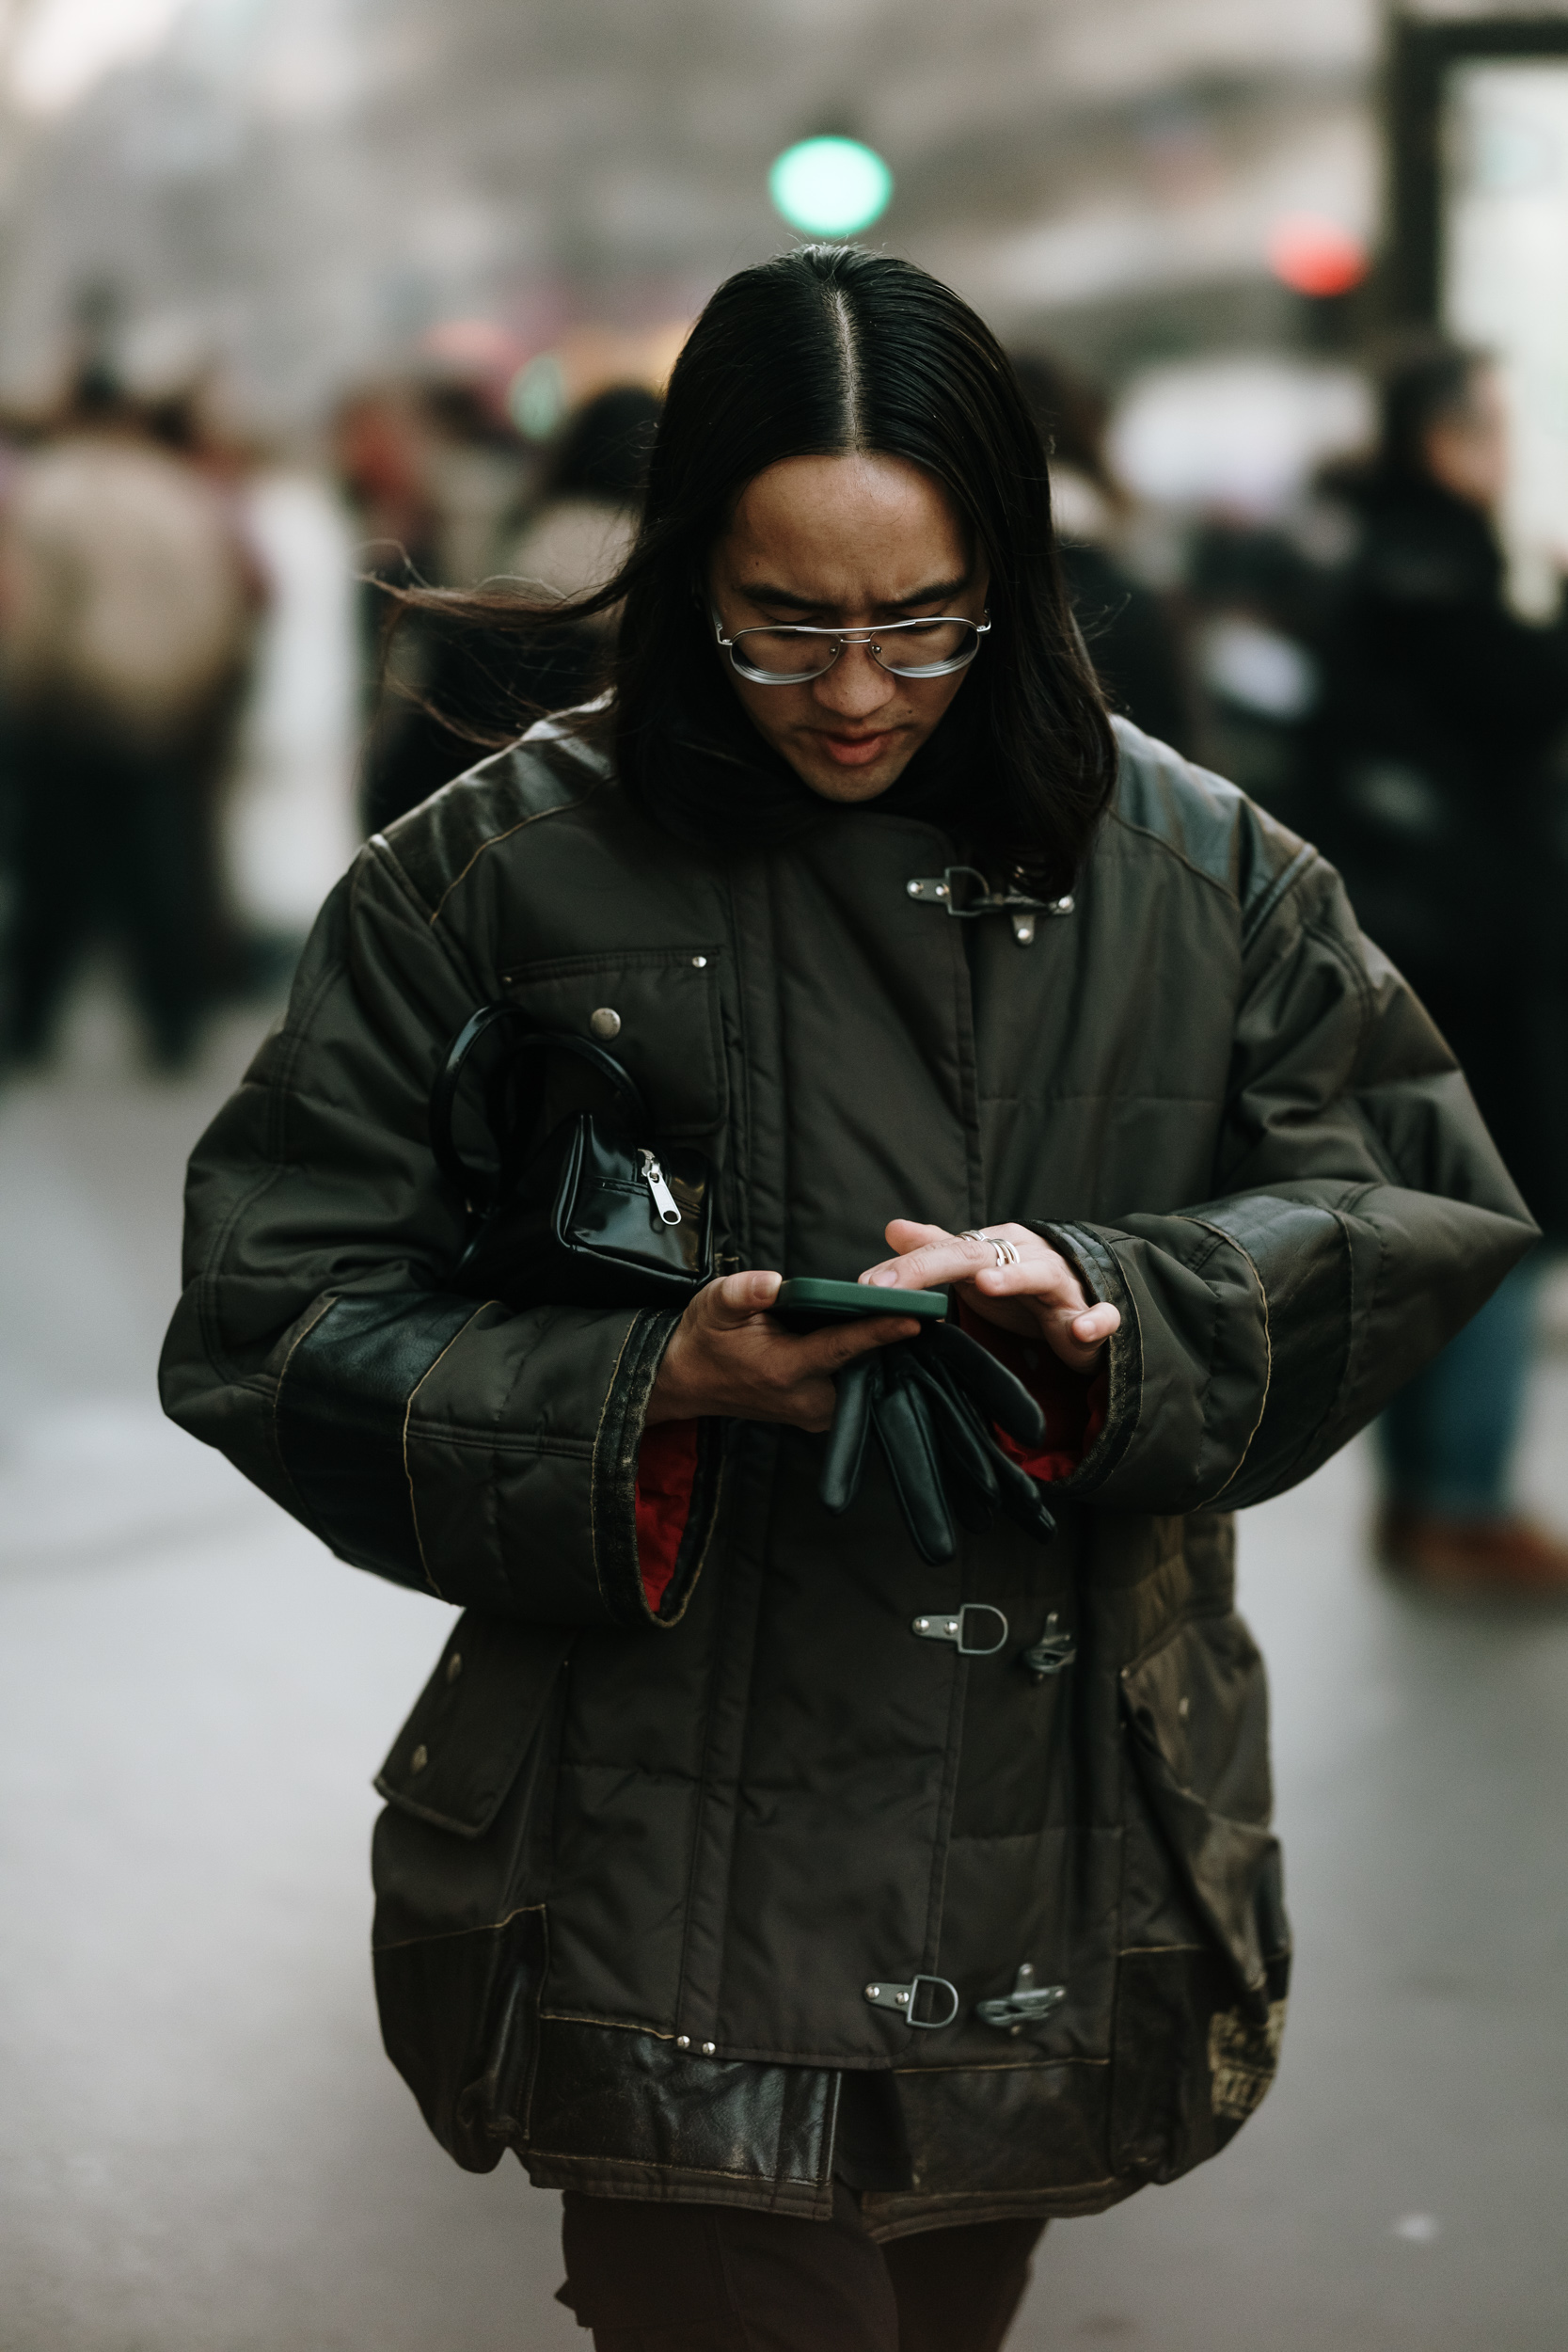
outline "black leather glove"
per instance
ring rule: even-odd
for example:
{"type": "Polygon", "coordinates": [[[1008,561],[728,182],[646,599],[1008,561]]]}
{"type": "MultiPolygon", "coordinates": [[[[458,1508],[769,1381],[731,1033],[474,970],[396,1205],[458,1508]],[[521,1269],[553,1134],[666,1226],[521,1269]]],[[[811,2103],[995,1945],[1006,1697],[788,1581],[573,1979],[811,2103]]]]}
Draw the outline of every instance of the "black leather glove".
{"type": "Polygon", "coordinates": [[[988,1351],[954,1324],[930,1325],[918,1336],[858,1359],[837,1375],[837,1402],[819,1484],[820,1500],[834,1514],[847,1510],[859,1488],[868,1439],[874,1429],[912,1539],[924,1558],[935,1565],[952,1558],[958,1547],[954,1520],[976,1533],[1001,1509],[1038,1541],[1048,1542],[1055,1528],[1038,1486],[995,1441],[993,1423],[1028,1450],[1042,1444],[1046,1429],[1039,1407],[1020,1381],[988,1351]]]}

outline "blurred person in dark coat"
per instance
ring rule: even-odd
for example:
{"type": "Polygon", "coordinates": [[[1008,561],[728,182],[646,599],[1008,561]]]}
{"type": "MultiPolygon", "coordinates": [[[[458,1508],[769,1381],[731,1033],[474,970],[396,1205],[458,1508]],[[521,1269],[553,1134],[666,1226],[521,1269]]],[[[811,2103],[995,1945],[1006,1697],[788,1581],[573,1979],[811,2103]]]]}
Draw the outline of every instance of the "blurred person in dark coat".
{"type": "MultiPolygon", "coordinates": [[[[515,641],[445,624],[436,615],[421,613],[402,627],[395,659],[404,690],[384,700],[367,745],[363,802],[368,832],[379,831],[404,815],[471,763],[477,748],[495,748],[543,711],[574,707],[599,692],[610,657],[614,622],[564,627],[520,656],[515,641]]],[[[562,600],[578,597],[617,573],[635,537],[642,473],[661,405],[651,389],[631,384],[611,386],[586,403],[565,427],[537,502],[520,531],[496,549],[500,569],[562,600]]]]}
{"type": "MultiPolygon", "coordinates": [[[[1354,522],[1354,548],[1322,647],[1323,693],[1310,741],[1311,805],[1302,821],[1342,873],[1363,923],[1421,995],[1462,1063],[1496,1140],[1548,1237],[1568,1231],[1568,1152],[1564,1148],[1564,862],[1550,756],[1568,725],[1568,619],[1531,626],[1505,601],[1505,563],[1493,518],[1508,475],[1508,429],[1500,383],[1483,356],[1435,342],[1408,348],[1386,375],[1380,448],[1370,463],[1339,469],[1325,484],[1354,522]]],[[[1380,1424],[1385,1496],[1376,1539],[1386,1565],[1443,1586],[1568,1592],[1568,1545],[1515,1514],[1508,1479],[1533,1354],[1542,1257],[1539,1251],[1514,1271],[1466,1330],[1393,1402],[1380,1424]]]]}
{"type": "Polygon", "coordinates": [[[106,934],[120,948],[153,1063],[174,1069],[189,1058],[214,992],[222,912],[209,826],[214,714],[230,708],[248,653],[255,582],[225,501],[196,467],[152,440],[138,411],[106,372],[93,367],[79,380],[64,431],[23,468],[8,507],[0,548],[0,611],[15,804],[11,850],[15,899],[8,944],[9,1006],[3,1042],[10,1057],[25,1063],[45,1057],[67,990],[94,940],[106,934]]]}
{"type": "Polygon", "coordinates": [[[1166,598],[1135,577],[1123,548],[1133,502],[1110,463],[1105,444],[1110,407],[1102,393],[1057,360],[1036,354],[1014,356],[1014,366],[1049,453],[1051,493],[1061,559],[1072,605],[1109,702],[1146,732],[1192,756],[1196,747],[1196,707],[1189,669],[1177,625],[1166,598]]]}

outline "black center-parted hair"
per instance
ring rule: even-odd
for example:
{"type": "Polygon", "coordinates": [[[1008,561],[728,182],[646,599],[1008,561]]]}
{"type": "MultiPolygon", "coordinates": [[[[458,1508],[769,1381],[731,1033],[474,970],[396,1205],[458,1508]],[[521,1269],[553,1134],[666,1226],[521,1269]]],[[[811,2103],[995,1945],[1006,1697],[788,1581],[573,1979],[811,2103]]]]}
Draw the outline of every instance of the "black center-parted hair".
{"type": "Polygon", "coordinates": [[[1055,550],[1043,443],[1009,361],[987,326],[955,293],[911,263],[850,246],[807,246],[735,275],[714,293],[678,357],[649,455],[641,530],[619,573],[595,594],[543,609],[497,585],[465,596],[412,591],[405,601],[513,630],[576,623],[621,606],[603,714],[583,723],[610,733],[621,784],[654,821],[695,846],[717,850],[767,845],[827,812],[753,728],[715,649],[705,588],[708,556],[747,484],[792,456],[871,453],[915,463],[944,485],[989,568],[991,632],[941,723],[884,800],[941,822],[961,808],[960,834],[977,854],[1027,871],[1039,888],[1069,889],[1114,781],[1116,752],[1100,689],[1072,619],[1055,550]]]}

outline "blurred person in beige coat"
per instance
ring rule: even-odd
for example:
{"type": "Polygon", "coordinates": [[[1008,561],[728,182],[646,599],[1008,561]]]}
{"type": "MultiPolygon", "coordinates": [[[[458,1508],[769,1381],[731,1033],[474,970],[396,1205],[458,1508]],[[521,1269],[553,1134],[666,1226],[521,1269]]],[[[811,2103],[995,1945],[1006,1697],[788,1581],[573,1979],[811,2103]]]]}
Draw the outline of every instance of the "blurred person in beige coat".
{"type": "Polygon", "coordinates": [[[135,405],[103,370],[88,369],[77,385],[65,430],[22,469],[0,532],[0,646],[10,743],[14,906],[8,930],[5,1051],[20,1063],[46,1057],[68,987],[92,944],[106,936],[119,948],[154,1065],[174,1069],[190,1057],[215,977],[222,910],[210,836],[214,715],[232,699],[245,662],[257,599],[254,568],[240,546],[228,502],[195,466],[153,441],[135,405]]]}

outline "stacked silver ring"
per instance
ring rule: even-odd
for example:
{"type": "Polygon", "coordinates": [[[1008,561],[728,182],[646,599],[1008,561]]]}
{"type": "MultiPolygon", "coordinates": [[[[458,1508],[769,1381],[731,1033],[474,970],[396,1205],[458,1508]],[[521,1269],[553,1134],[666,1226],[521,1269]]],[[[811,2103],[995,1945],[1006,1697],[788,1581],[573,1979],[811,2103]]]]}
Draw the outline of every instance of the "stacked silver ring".
{"type": "Polygon", "coordinates": [[[996,1255],[996,1264],[999,1269],[1021,1263],[1021,1254],[1014,1244],[1005,1238],[980,1230],[970,1229],[959,1234],[959,1239],[973,1239],[990,1244],[996,1255]]]}

